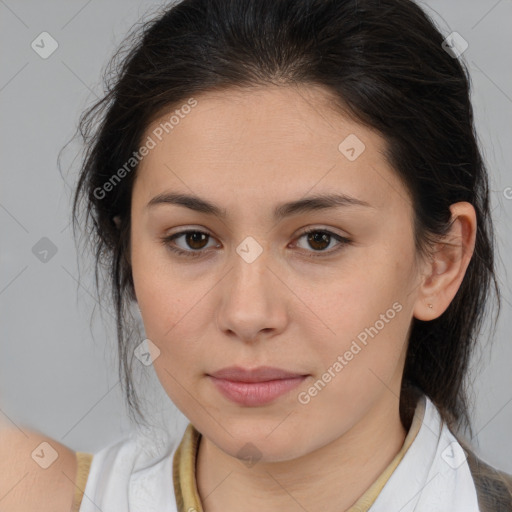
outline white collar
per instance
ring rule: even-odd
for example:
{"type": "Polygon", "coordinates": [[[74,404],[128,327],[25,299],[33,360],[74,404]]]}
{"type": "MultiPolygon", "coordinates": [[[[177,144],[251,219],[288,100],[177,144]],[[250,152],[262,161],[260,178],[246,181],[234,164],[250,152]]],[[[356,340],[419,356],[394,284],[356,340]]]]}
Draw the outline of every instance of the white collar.
{"type": "Polygon", "coordinates": [[[441,417],[436,407],[428,397],[423,395],[420,399],[417,407],[424,409],[423,421],[417,435],[401,461],[368,511],[378,512],[479,512],[478,500],[474,483],[464,451],[441,417]]]}
{"type": "MultiPolygon", "coordinates": [[[[368,512],[479,512],[477,494],[464,451],[441,418],[439,412],[427,396],[422,396],[418,402],[416,413],[423,416],[421,425],[417,435],[368,512]]],[[[172,475],[172,462],[181,437],[156,430],[151,434],[133,433],[127,438],[110,444],[94,455],[80,512],[118,512],[125,509],[134,512],[177,512],[172,475]]]]}

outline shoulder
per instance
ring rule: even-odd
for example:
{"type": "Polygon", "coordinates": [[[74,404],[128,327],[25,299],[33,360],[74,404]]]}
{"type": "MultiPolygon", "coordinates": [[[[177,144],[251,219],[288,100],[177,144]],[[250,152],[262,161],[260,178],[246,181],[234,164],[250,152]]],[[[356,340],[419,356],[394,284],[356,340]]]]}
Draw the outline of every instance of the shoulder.
{"type": "Polygon", "coordinates": [[[76,453],[65,445],[39,432],[25,428],[21,430],[14,427],[5,427],[0,429],[0,509],[12,512],[20,512],[30,510],[62,512],[68,512],[71,507],[75,491],[74,485],[77,469],[76,453]]]}

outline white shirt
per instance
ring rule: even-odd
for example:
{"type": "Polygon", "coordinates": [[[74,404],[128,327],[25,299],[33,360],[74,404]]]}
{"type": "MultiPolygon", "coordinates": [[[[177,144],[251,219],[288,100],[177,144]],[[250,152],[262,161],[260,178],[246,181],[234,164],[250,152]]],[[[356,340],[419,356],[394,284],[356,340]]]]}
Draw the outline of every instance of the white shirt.
{"type": "MultiPolygon", "coordinates": [[[[414,414],[424,414],[418,433],[397,467],[370,508],[370,512],[479,512],[476,490],[463,449],[442,420],[437,409],[428,397],[423,396],[414,414]]],[[[94,455],[81,505],[80,512],[178,512],[174,490],[173,475],[173,458],[183,434],[179,435],[168,433],[158,429],[134,432],[121,440],[108,445],[94,455]]]]}

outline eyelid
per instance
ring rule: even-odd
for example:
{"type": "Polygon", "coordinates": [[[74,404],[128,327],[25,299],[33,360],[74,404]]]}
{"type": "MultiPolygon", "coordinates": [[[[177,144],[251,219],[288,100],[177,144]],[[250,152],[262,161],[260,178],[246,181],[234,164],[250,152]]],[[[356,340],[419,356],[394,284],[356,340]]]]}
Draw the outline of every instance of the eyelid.
{"type": "Polygon", "coordinates": [[[334,231],[335,228],[320,226],[313,225],[305,228],[301,229],[295,237],[297,238],[311,232],[326,232],[340,237],[341,238],[349,238],[348,233],[342,234],[334,231]]]}

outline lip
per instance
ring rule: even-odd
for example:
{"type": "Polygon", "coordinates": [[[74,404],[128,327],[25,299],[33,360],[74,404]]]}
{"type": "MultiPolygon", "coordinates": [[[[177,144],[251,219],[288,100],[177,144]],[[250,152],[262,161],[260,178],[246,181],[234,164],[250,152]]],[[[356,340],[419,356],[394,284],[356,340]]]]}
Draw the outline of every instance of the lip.
{"type": "Polygon", "coordinates": [[[309,376],[307,375],[271,367],[260,367],[253,369],[246,369],[239,367],[229,367],[207,375],[219,391],[228,399],[240,405],[251,406],[260,406],[271,402],[295,388],[309,376]]]}
{"type": "Polygon", "coordinates": [[[251,383],[294,378],[300,377],[304,375],[297,372],[293,372],[273,367],[263,366],[252,369],[247,369],[237,366],[231,366],[209,374],[210,376],[221,379],[239,382],[251,383]]]}

